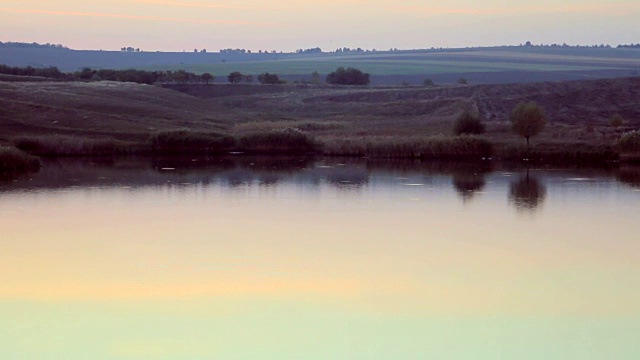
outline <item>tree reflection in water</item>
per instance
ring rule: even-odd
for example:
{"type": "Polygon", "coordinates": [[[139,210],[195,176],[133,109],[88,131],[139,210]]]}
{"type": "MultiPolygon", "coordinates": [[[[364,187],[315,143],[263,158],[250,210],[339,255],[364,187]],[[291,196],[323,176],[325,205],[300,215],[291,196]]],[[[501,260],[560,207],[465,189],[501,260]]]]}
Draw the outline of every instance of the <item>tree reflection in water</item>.
{"type": "Polygon", "coordinates": [[[452,163],[446,171],[452,173],[452,183],[456,191],[465,204],[474,198],[476,194],[482,191],[486,185],[485,175],[492,171],[491,163],[482,162],[480,163],[452,163]]]}
{"type": "Polygon", "coordinates": [[[511,183],[509,197],[509,201],[520,211],[525,211],[534,212],[541,206],[545,199],[547,192],[546,188],[542,182],[538,180],[535,176],[530,174],[529,170],[527,169],[526,175],[521,177],[515,182],[511,183]]]}
{"type": "Polygon", "coordinates": [[[460,196],[465,203],[469,201],[479,192],[483,190],[486,184],[485,178],[483,174],[473,173],[469,174],[465,173],[455,173],[452,178],[453,185],[460,196]]]}

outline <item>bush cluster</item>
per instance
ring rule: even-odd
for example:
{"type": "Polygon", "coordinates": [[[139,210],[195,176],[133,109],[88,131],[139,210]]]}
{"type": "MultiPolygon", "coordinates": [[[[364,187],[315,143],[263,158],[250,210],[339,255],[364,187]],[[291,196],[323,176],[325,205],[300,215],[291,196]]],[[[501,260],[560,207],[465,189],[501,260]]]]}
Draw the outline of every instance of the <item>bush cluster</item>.
{"type": "Polygon", "coordinates": [[[370,74],[362,72],[361,70],[350,67],[349,68],[339,67],[337,70],[329,74],[326,79],[326,82],[330,84],[343,85],[370,85],[370,74]]]}
{"type": "Polygon", "coordinates": [[[262,84],[281,84],[285,82],[281,80],[280,80],[278,75],[276,74],[271,74],[267,72],[267,73],[260,74],[258,77],[258,81],[262,84]]]}
{"type": "Polygon", "coordinates": [[[465,134],[470,135],[479,135],[485,133],[485,125],[481,121],[480,116],[469,111],[465,110],[463,113],[458,116],[454,124],[454,130],[453,128],[454,135],[461,135],[465,134]]]}

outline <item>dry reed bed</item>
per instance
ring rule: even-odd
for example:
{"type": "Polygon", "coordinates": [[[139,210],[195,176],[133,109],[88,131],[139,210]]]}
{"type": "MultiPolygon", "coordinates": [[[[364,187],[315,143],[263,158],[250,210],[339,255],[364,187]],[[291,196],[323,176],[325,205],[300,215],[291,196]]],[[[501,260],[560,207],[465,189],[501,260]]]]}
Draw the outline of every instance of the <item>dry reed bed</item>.
{"type": "Polygon", "coordinates": [[[41,136],[19,137],[13,140],[15,147],[28,153],[41,156],[109,156],[127,153],[127,144],[111,139],[93,139],[70,136],[58,135],[53,135],[49,136],[41,136]]]}
{"type": "Polygon", "coordinates": [[[492,151],[492,144],[486,139],[479,136],[465,136],[452,137],[442,136],[402,138],[392,137],[336,138],[325,139],[323,151],[325,155],[357,156],[389,158],[478,158],[490,156],[492,151]]]}
{"type": "Polygon", "coordinates": [[[41,164],[39,158],[28,154],[16,148],[10,147],[0,146],[0,172],[32,171],[37,171],[40,167],[41,164]]]}

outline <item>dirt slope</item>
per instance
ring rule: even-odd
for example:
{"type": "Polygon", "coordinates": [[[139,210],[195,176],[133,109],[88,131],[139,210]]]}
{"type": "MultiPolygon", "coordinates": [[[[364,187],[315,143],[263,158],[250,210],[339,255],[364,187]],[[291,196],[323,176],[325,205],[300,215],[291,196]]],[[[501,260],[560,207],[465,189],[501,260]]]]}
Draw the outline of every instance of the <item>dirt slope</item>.
{"type": "Polygon", "coordinates": [[[399,104],[407,102],[414,107],[417,102],[450,101],[455,99],[469,101],[487,119],[505,119],[516,104],[521,101],[535,101],[542,106],[554,122],[570,124],[606,122],[612,115],[618,113],[631,122],[640,123],[640,77],[629,78],[562,82],[552,82],[520,84],[484,85],[426,88],[386,89],[375,91],[365,91],[316,96],[305,99],[305,103],[394,103],[399,104]]]}

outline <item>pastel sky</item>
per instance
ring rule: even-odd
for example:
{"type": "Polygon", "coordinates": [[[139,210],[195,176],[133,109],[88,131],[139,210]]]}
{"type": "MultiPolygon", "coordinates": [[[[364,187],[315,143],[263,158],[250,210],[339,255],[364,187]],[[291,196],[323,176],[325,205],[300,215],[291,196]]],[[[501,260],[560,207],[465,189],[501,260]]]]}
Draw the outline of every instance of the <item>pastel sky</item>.
{"type": "Polygon", "coordinates": [[[613,44],[640,42],[640,27],[636,24],[640,15],[640,1],[636,0],[408,0],[304,0],[240,0],[230,1],[178,0],[102,0],[82,1],[60,0],[0,0],[0,41],[16,41],[61,43],[76,49],[118,49],[124,46],[138,47],[147,50],[183,51],[201,47],[211,50],[230,48],[291,50],[319,46],[326,50],[347,46],[371,49],[446,47],[517,44],[530,40],[535,43],[613,44]]]}

